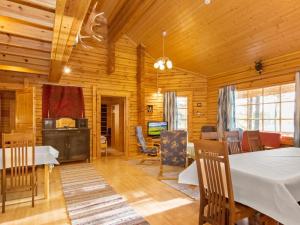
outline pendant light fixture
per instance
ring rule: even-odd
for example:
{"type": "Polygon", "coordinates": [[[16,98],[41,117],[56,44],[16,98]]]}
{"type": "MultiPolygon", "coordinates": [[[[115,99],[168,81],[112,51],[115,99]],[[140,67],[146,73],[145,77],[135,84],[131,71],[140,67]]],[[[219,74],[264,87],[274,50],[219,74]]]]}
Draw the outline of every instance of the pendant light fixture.
{"type": "Polygon", "coordinates": [[[167,34],[167,32],[165,31],[163,32],[162,33],[162,48],[163,56],[157,59],[155,63],[154,64],[154,68],[163,71],[167,68],[167,69],[171,69],[173,68],[173,64],[171,60],[167,57],[165,55],[165,38],[167,34]]]}

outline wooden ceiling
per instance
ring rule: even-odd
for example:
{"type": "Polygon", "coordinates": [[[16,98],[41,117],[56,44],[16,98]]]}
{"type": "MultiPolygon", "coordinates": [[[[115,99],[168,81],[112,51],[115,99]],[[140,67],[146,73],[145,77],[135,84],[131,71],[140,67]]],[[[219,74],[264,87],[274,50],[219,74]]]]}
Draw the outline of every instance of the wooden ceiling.
{"type": "MultiPolygon", "coordinates": [[[[239,0],[212,0],[211,5],[204,5],[202,0],[156,0],[141,17],[137,18],[131,28],[125,33],[137,43],[142,43],[146,46],[147,50],[152,56],[157,57],[161,56],[161,33],[164,29],[168,32],[168,36],[166,40],[166,53],[174,62],[175,66],[201,73],[208,76],[245,66],[254,65],[254,61],[260,59],[264,60],[300,50],[300,22],[299,18],[300,12],[300,0],[263,0],[259,1],[249,0],[237,1],[239,0]]],[[[102,4],[102,8],[106,15],[110,24],[126,0],[105,0],[102,4]]]]}
{"type": "Polygon", "coordinates": [[[204,5],[202,0],[81,0],[0,0],[0,70],[5,70],[49,76],[49,81],[59,81],[63,65],[68,61],[76,35],[79,31],[89,7],[98,1],[98,9],[104,11],[108,21],[108,49],[113,48],[113,44],[124,32],[138,44],[143,43],[150,54],[154,57],[160,57],[162,53],[162,46],[161,33],[166,30],[168,34],[166,41],[166,55],[172,59],[175,66],[209,76],[246,66],[254,65],[254,61],[260,59],[264,60],[283,55],[300,50],[300,19],[300,0],[263,0],[259,1],[249,0],[212,0],[211,5],[204,5]]]}
{"type": "Polygon", "coordinates": [[[48,75],[50,67],[51,41],[52,42],[54,18],[55,6],[55,0],[45,0],[41,1],[37,0],[0,0],[0,69],[9,71],[22,72],[33,74],[48,75]]]}

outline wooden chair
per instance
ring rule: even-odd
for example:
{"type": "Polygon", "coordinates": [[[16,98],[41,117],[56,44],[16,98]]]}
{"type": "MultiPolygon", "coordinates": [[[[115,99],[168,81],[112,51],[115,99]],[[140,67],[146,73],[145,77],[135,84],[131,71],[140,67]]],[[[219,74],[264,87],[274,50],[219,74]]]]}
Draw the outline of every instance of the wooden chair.
{"type": "Polygon", "coordinates": [[[214,225],[224,225],[226,224],[233,225],[238,221],[245,218],[253,218],[255,214],[254,210],[241,204],[234,202],[234,198],[227,149],[226,143],[204,140],[195,142],[195,152],[198,175],[200,192],[200,201],[199,224],[202,225],[206,223],[214,225]]]}
{"type": "Polygon", "coordinates": [[[202,132],[201,135],[201,139],[206,140],[218,140],[218,133],[216,132],[202,132]]]}
{"type": "Polygon", "coordinates": [[[249,150],[253,152],[254,151],[260,151],[265,149],[262,143],[259,132],[258,130],[254,131],[245,131],[246,133],[247,141],[248,139],[249,150]]]}
{"type": "Polygon", "coordinates": [[[35,136],[32,132],[30,133],[18,133],[2,134],[2,164],[3,166],[1,179],[2,187],[2,212],[5,213],[5,207],[6,197],[8,192],[14,192],[28,190],[32,190],[32,207],[34,207],[34,198],[36,193],[37,187],[37,180],[35,162],[35,136]]]}
{"type": "Polygon", "coordinates": [[[242,152],[241,144],[239,136],[239,131],[226,131],[224,134],[224,140],[227,144],[228,151],[230,155],[233,154],[237,154],[242,153],[242,152]]]}
{"type": "Polygon", "coordinates": [[[148,140],[148,142],[145,141],[145,139],[143,135],[142,128],[141,126],[137,126],[136,129],[137,145],[140,151],[143,155],[143,157],[140,163],[142,164],[144,161],[151,160],[149,161],[157,160],[155,161],[159,160],[159,146],[155,146],[153,142],[148,140]]]}
{"type": "Polygon", "coordinates": [[[166,172],[164,168],[164,166],[186,167],[188,162],[187,157],[187,132],[182,130],[179,130],[175,131],[165,131],[161,132],[161,160],[160,171],[158,177],[158,179],[163,180],[175,180],[179,178],[177,177],[168,177],[164,176],[164,172],[166,172]]]}

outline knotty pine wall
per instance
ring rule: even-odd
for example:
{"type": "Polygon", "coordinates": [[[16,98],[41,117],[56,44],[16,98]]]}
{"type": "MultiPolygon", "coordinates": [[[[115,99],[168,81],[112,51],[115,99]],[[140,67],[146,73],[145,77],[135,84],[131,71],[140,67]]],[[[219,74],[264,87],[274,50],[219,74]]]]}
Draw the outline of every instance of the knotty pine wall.
{"type": "MultiPolygon", "coordinates": [[[[85,49],[80,46],[76,46],[73,50],[68,64],[72,70],[71,74],[63,75],[61,80],[58,85],[69,85],[82,87],[83,89],[85,105],[85,114],[89,121],[89,127],[92,128],[92,91],[94,86],[103,91],[112,91],[116,92],[121,91],[129,93],[130,95],[129,117],[130,121],[130,129],[129,152],[136,152],[136,146],[135,127],[137,124],[137,104],[136,97],[137,93],[136,76],[136,46],[126,37],[122,37],[116,44],[116,68],[114,73],[107,76],[106,69],[107,50],[104,44],[95,44],[93,49],[85,49]]],[[[36,86],[36,115],[37,137],[37,143],[41,145],[42,141],[41,133],[42,127],[42,84],[47,83],[47,79],[45,76],[41,76],[7,72],[0,71],[0,83],[12,82],[12,86],[17,83],[21,84],[24,83],[24,78],[27,78],[27,82],[29,82],[29,86],[36,86]]]]}
{"type": "Polygon", "coordinates": [[[208,78],[208,89],[207,96],[208,94],[207,118],[207,122],[210,124],[215,125],[217,120],[217,109],[218,89],[226,85],[235,84],[238,90],[244,90],[254,88],[264,87],[286,83],[294,82],[295,78],[295,73],[300,70],[300,52],[297,52],[290,54],[263,61],[264,66],[264,70],[261,76],[254,69],[254,64],[246,67],[223,73],[213,76],[208,78]]]}
{"type": "Polygon", "coordinates": [[[206,115],[207,109],[207,79],[203,76],[199,74],[177,68],[167,72],[163,73],[159,72],[157,76],[157,71],[153,69],[153,65],[154,61],[149,55],[146,55],[145,66],[145,77],[143,78],[142,93],[143,97],[145,101],[144,112],[144,124],[142,124],[144,128],[144,132],[146,132],[146,126],[148,121],[159,121],[163,120],[163,92],[170,91],[182,92],[186,92],[191,93],[192,97],[192,107],[189,108],[189,114],[192,115],[191,120],[192,124],[190,124],[189,134],[190,140],[200,137],[200,132],[201,126],[207,123],[207,119],[206,115]],[[201,112],[201,115],[196,115],[194,112],[195,107],[197,107],[197,103],[201,103],[202,107],[196,109],[201,112]],[[153,112],[148,114],[146,106],[148,105],[153,105],[153,112]],[[161,88],[161,92],[159,95],[157,92],[157,87],[161,88]]]}
{"type": "MultiPolygon", "coordinates": [[[[93,49],[85,49],[80,46],[76,46],[73,50],[68,64],[73,71],[69,74],[63,75],[61,80],[58,85],[69,85],[83,87],[85,106],[85,114],[88,119],[90,128],[92,128],[92,108],[93,86],[98,88],[103,91],[125,92],[130,94],[129,118],[130,122],[130,128],[129,151],[130,155],[134,155],[137,151],[135,131],[135,127],[138,123],[137,110],[138,110],[137,101],[137,95],[142,94],[144,106],[149,105],[154,105],[154,113],[146,113],[146,107],[143,107],[144,111],[143,124],[145,128],[148,120],[162,120],[163,114],[163,100],[162,95],[156,95],[156,83],[157,85],[156,72],[153,68],[154,59],[147,55],[146,60],[145,75],[142,84],[143,90],[141,94],[137,90],[137,46],[128,37],[124,36],[116,44],[116,64],[115,71],[112,75],[107,75],[106,68],[107,50],[104,44],[95,45],[93,49]]],[[[175,69],[168,74],[159,74],[158,84],[162,91],[172,90],[173,91],[189,91],[193,93],[193,106],[200,102],[202,105],[201,110],[202,116],[195,116],[191,108],[189,113],[193,114],[193,129],[189,132],[195,137],[199,137],[201,125],[206,124],[206,116],[207,80],[202,75],[179,69],[175,69]]],[[[36,90],[36,113],[37,143],[42,144],[42,85],[47,82],[47,77],[42,75],[34,75],[0,71],[0,83],[9,83],[23,85],[25,77],[29,86],[34,86],[36,90]]],[[[92,133],[91,135],[91,147],[92,145],[92,133]]]]}

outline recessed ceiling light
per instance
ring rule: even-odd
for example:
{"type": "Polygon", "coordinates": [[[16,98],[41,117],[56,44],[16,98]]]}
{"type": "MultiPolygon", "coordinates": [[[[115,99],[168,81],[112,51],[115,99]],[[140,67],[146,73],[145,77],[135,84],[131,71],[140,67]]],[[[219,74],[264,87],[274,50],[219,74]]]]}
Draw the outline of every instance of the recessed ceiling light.
{"type": "Polygon", "coordinates": [[[64,73],[69,74],[71,72],[71,68],[67,66],[65,66],[64,69],[64,73]]]}
{"type": "Polygon", "coordinates": [[[204,0],[204,4],[209,5],[211,2],[211,0],[204,0]]]}

